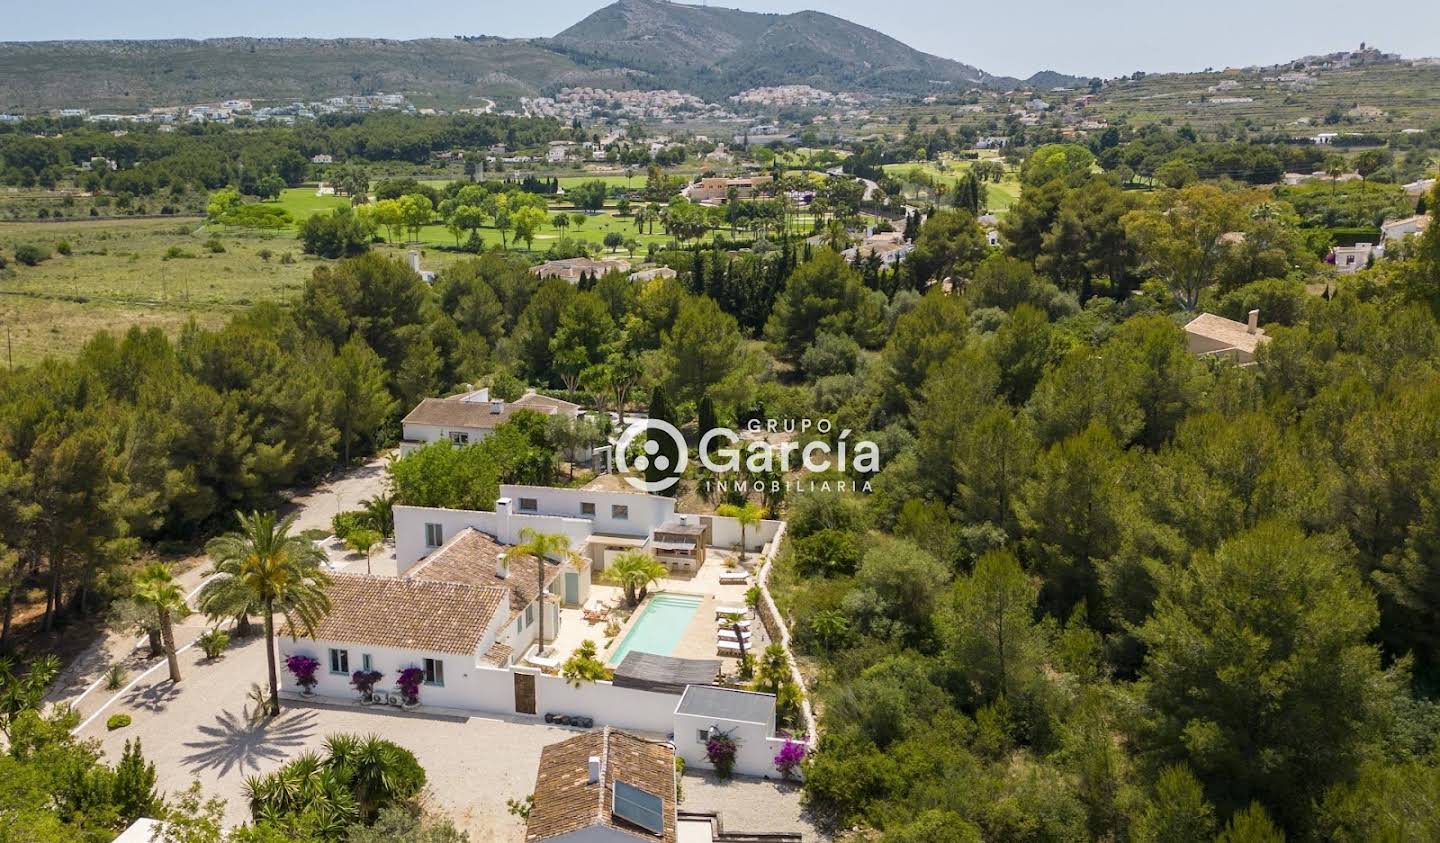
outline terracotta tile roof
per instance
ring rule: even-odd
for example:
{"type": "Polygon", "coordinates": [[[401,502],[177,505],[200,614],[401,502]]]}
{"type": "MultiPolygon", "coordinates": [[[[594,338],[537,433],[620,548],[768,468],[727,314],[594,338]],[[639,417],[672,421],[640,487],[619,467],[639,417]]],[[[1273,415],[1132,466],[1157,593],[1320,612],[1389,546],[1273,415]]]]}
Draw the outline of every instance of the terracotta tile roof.
{"type": "Polygon", "coordinates": [[[500,642],[496,642],[481,656],[481,660],[486,663],[498,666],[508,666],[510,657],[513,651],[511,645],[500,642]]]}
{"type": "Polygon", "coordinates": [[[1262,328],[1257,328],[1256,332],[1250,334],[1247,324],[1209,313],[1202,313],[1186,324],[1184,330],[1189,333],[1208,338],[1225,344],[1229,347],[1253,353],[1260,344],[1269,339],[1262,328]]]}
{"type": "Polygon", "coordinates": [[[594,826],[602,826],[620,831],[639,839],[675,843],[677,832],[673,750],[668,745],[649,741],[607,727],[602,730],[582,735],[545,747],[541,755],[534,793],[534,803],[527,825],[526,841],[542,841],[594,826]],[[664,833],[658,835],[615,816],[613,812],[613,787],[617,780],[661,798],[664,833]],[[589,758],[593,756],[600,758],[601,777],[597,783],[589,783],[589,758]]]}
{"type": "MultiPolygon", "coordinates": [[[[533,602],[538,594],[537,561],[533,556],[507,555],[508,574],[504,579],[497,576],[498,556],[510,549],[493,537],[468,526],[407,574],[408,578],[451,583],[504,588],[509,592],[511,617],[533,602]]],[[[548,587],[559,576],[561,564],[546,561],[545,583],[548,587]]]]}
{"type": "MultiPolygon", "coordinates": [[[[489,624],[507,597],[508,590],[501,587],[400,578],[338,574],[326,591],[332,605],[331,612],[316,625],[314,639],[392,647],[410,650],[460,654],[473,653],[489,624]]],[[[287,626],[284,634],[293,634],[287,626]]]]}
{"type": "Polygon", "coordinates": [[[577,413],[581,409],[579,405],[537,394],[531,393],[513,402],[503,402],[501,412],[492,412],[492,402],[488,401],[463,400],[467,395],[459,395],[446,398],[426,398],[406,415],[402,423],[483,429],[492,429],[512,419],[514,414],[522,410],[529,410],[547,415],[554,415],[560,412],[577,413]]]}

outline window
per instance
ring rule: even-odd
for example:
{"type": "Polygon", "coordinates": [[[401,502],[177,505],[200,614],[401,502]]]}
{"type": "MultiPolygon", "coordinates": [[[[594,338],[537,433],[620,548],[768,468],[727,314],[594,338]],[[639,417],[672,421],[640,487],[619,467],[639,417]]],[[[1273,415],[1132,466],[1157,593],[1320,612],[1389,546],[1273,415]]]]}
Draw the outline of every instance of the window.
{"type": "Polygon", "coordinates": [[[460,431],[450,431],[449,437],[453,444],[464,445],[469,444],[469,433],[460,431]]]}
{"type": "Polygon", "coordinates": [[[534,604],[527,606],[525,612],[525,626],[527,627],[534,623],[534,604]]]}
{"type": "Polygon", "coordinates": [[[526,512],[535,512],[538,508],[537,500],[534,498],[529,498],[521,497],[519,500],[519,510],[526,512]]]}
{"type": "Polygon", "coordinates": [[[443,543],[443,528],[441,524],[435,523],[425,523],[425,534],[426,546],[430,548],[439,548],[443,543]]]}
{"type": "Polygon", "coordinates": [[[611,518],[618,520],[628,520],[628,505],[611,505],[611,518]]]}
{"type": "Polygon", "coordinates": [[[444,686],[444,679],[443,660],[427,658],[424,661],[424,685],[444,686]]]}
{"type": "Polygon", "coordinates": [[[580,502],[580,512],[582,516],[588,516],[593,517],[596,513],[596,505],[592,502],[580,502]]]}
{"type": "Polygon", "coordinates": [[[333,648],[329,650],[330,673],[335,674],[349,674],[348,656],[348,651],[343,649],[336,649],[333,648]]]}
{"type": "Polygon", "coordinates": [[[362,655],[362,670],[368,673],[373,671],[373,664],[371,655],[367,653],[362,655]]]}
{"type": "Polygon", "coordinates": [[[697,730],[697,742],[703,745],[708,744],[710,736],[710,728],[697,730]]]}

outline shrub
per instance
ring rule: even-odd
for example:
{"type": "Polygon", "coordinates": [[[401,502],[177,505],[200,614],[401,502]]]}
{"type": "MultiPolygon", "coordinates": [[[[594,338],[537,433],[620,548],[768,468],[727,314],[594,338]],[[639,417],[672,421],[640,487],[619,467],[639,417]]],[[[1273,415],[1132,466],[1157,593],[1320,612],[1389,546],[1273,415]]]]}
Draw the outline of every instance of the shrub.
{"type": "Polygon", "coordinates": [[[131,724],[132,720],[131,716],[127,714],[116,714],[109,717],[106,722],[107,730],[113,731],[122,728],[126,727],[131,724]]]}
{"type": "Polygon", "coordinates": [[[162,256],[162,260],[185,259],[192,258],[195,256],[177,245],[171,245],[162,256]]]}
{"type": "Polygon", "coordinates": [[[218,254],[226,252],[226,248],[220,240],[216,237],[212,237],[205,242],[204,248],[212,254],[218,254]]]}
{"type": "Polygon", "coordinates": [[[332,530],[335,536],[342,540],[347,539],[350,533],[365,526],[366,513],[358,510],[338,512],[332,519],[332,530]]]}
{"type": "Polygon", "coordinates": [[[106,689],[112,691],[119,690],[124,684],[127,674],[123,665],[115,664],[110,667],[106,675],[106,689]]]}
{"type": "Polygon", "coordinates": [[[73,250],[69,240],[61,240],[56,243],[55,250],[60,255],[68,256],[71,255],[73,250]]]}
{"type": "Polygon", "coordinates": [[[358,670],[352,673],[351,684],[362,696],[367,696],[372,693],[374,687],[384,675],[379,671],[370,671],[358,670]]]}
{"type": "Polygon", "coordinates": [[[298,684],[308,692],[319,682],[316,674],[320,663],[314,658],[303,655],[292,655],[286,658],[286,667],[294,676],[298,684]]]}
{"type": "Polygon", "coordinates": [[[717,776],[722,779],[729,778],[732,774],[738,748],[736,742],[730,735],[721,733],[711,736],[706,745],[706,752],[707,758],[714,767],[717,776]]]}
{"type": "Polygon", "coordinates": [[[424,671],[416,666],[402,670],[397,678],[397,685],[408,702],[418,702],[419,696],[419,688],[423,680],[424,671]]]}
{"type": "Polygon", "coordinates": [[[230,642],[230,633],[217,628],[206,631],[199,637],[198,642],[207,659],[213,660],[219,658],[230,642]]]}
{"type": "Polygon", "coordinates": [[[774,764],[781,777],[787,780],[793,780],[796,772],[807,756],[808,752],[805,743],[787,740],[774,758],[774,764]]]}
{"type": "Polygon", "coordinates": [[[257,256],[264,262],[269,262],[274,255],[273,251],[267,248],[262,248],[257,252],[257,256]]]}
{"type": "Polygon", "coordinates": [[[39,245],[26,243],[15,247],[15,258],[18,262],[28,266],[35,266],[51,257],[49,249],[39,245]]]}

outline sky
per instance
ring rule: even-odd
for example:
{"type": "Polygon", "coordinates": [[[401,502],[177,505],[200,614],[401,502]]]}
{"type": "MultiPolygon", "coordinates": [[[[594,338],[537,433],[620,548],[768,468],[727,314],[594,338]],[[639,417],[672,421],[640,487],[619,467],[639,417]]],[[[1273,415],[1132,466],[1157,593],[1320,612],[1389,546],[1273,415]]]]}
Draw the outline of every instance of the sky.
{"type": "MultiPolygon", "coordinates": [[[[1025,0],[1021,4],[942,0],[726,0],[710,4],[764,12],[823,11],[874,28],[924,51],[965,62],[993,74],[1024,77],[1045,68],[1078,75],[1114,76],[1138,71],[1161,72],[1275,63],[1305,55],[1357,48],[1360,41],[1411,57],[1440,55],[1440,2],[1405,5],[1403,12],[1374,14],[1351,2],[1335,0],[1092,0],[1025,0]]],[[[460,34],[517,37],[550,36],[606,4],[609,0],[547,0],[543,3],[497,2],[493,0],[430,0],[412,7],[389,0],[249,0],[239,5],[173,0],[0,0],[0,40],[195,38],[236,35],[307,37],[371,36],[406,39],[460,34]]]]}

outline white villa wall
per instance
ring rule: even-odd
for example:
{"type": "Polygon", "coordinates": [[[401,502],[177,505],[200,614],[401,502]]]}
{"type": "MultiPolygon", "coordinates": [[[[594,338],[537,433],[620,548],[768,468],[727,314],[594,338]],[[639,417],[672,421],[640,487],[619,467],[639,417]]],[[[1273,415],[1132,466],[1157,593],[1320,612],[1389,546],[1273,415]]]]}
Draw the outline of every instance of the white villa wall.
{"type": "Polygon", "coordinates": [[[406,506],[401,505],[394,508],[397,570],[402,575],[419,560],[436,550],[425,543],[425,523],[439,523],[442,528],[442,545],[468,526],[494,536],[503,544],[517,544],[520,540],[520,532],[524,527],[547,533],[562,533],[570,537],[573,548],[579,552],[590,534],[590,523],[587,519],[512,514],[494,512],[406,506]]]}
{"type": "Polygon", "coordinates": [[[734,769],[737,774],[761,777],[778,775],[774,765],[774,758],[784,743],[784,739],[772,738],[772,725],[719,719],[675,712],[673,717],[676,754],[684,758],[687,768],[715,769],[706,756],[706,744],[698,735],[713,726],[723,733],[728,733],[736,742],[736,759],[734,769]]]}
{"type": "Polygon", "coordinates": [[[425,424],[405,423],[400,444],[401,456],[405,456],[429,443],[448,439],[452,431],[468,434],[468,444],[476,444],[493,432],[491,429],[465,426],[446,426],[425,424]]]}
{"type": "Polygon", "coordinates": [[[371,656],[373,668],[384,674],[376,688],[391,691],[401,670],[410,667],[422,667],[425,656],[444,660],[445,686],[421,685],[419,695],[422,706],[510,715],[515,715],[514,673],[530,673],[536,676],[536,719],[548,713],[591,717],[599,724],[655,735],[668,735],[672,732],[679,695],[618,687],[609,682],[582,683],[578,689],[563,678],[520,667],[505,669],[476,664],[474,656],[414,652],[354,643],[283,639],[278,640],[281,689],[299,694],[300,688],[284,665],[285,658],[294,654],[308,655],[321,663],[314,692],[318,696],[343,700],[359,698],[357,692],[350,686],[350,676],[328,673],[330,647],[348,649],[351,672],[361,669],[363,653],[371,656]]]}
{"type": "Polygon", "coordinates": [[[640,537],[648,537],[653,528],[673,519],[675,514],[675,500],[667,497],[629,492],[572,489],[508,484],[500,487],[500,496],[512,500],[512,512],[519,513],[519,498],[535,498],[537,514],[585,520],[591,527],[593,533],[640,537]],[[627,506],[628,518],[622,520],[611,517],[611,505],[627,506]],[[582,502],[595,503],[596,512],[595,516],[581,515],[580,506],[582,502]]]}
{"type": "MultiPolygon", "coordinates": [[[[738,520],[728,517],[707,515],[702,517],[711,519],[712,531],[711,544],[716,547],[729,548],[739,544],[741,540],[741,530],[738,520]]],[[[745,531],[746,552],[758,552],[778,534],[782,521],[774,520],[762,520],[759,524],[747,527],[745,531]]]]}
{"type": "Polygon", "coordinates": [[[536,673],[537,716],[549,713],[591,717],[598,724],[605,724],[628,730],[668,736],[674,727],[674,711],[679,702],[679,695],[616,686],[606,681],[583,683],[577,688],[562,677],[536,673]]]}
{"type": "Polygon", "coordinates": [[[279,652],[279,676],[282,689],[299,693],[300,689],[293,675],[285,668],[284,661],[289,655],[307,655],[320,661],[315,692],[319,696],[341,699],[358,699],[358,694],[350,684],[350,675],[330,674],[328,649],[333,648],[349,650],[349,666],[351,673],[362,668],[362,654],[370,654],[373,668],[384,674],[376,688],[387,691],[393,690],[400,671],[409,667],[423,667],[423,658],[441,659],[444,664],[445,686],[422,685],[419,694],[422,705],[446,708],[477,709],[477,702],[493,699],[495,695],[485,693],[484,684],[495,680],[484,673],[502,674],[506,682],[506,705],[513,707],[513,691],[509,688],[509,671],[498,671],[477,667],[475,655],[433,653],[354,643],[301,640],[292,642],[288,637],[276,640],[279,652]]]}

